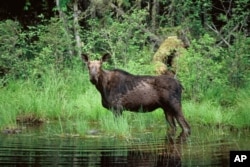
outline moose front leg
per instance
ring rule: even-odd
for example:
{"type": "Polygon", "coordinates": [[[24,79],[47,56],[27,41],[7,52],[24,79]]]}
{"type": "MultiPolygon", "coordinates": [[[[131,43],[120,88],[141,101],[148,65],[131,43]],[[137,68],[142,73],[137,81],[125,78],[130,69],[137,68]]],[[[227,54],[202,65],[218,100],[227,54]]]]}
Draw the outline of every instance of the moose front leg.
{"type": "Polygon", "coordinates": [[[115,117],[118,117],[122,115],[122,111],[120,110],[112,110],[113,113],[115,117]]]}
{"type": "Polygon", "coordinates": [[[114,117],[118,117],[121,116],[124,109],[123,104],[122,106],[120,98],[115,99],[117,100],[113,100],[113,103],[112,101],[111,106],[112,106],[114,107],[111,107],[111,109],[112,113],[116,116],[114,117]]]}
{"type": "Polygon", "coordinates": [[[111,108],[111,110],[115,117],[117,117],[121,116],[123,111],[123,107],[120,105],[116,105],[115,107],[111,108]]]}

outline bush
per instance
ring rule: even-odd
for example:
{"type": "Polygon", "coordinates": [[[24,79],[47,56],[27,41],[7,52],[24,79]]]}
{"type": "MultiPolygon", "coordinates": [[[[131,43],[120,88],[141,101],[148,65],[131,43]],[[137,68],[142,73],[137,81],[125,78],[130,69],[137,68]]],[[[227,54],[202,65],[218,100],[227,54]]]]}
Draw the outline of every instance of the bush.
{"type": "Polygon", "coordinates": [[[178,63],[179,68],[178,75],[181,81],[185,88],[186,96],[193,99],[199,100],[203,98],[205,94],[204,94],[207,90],[216,88],[225,85],[227,81],[225,76],[222,74],[224,60],[222,54],[222,48],[216,47],[214,46],[215,41],[212,37],[207,34],[206,33],[203,37],[198,40],[193,40],[191,46],[181,58],[179,58],[178,63]]]}
{"type": "Polygon", "coordinates": [[[185,90],[185,97],[191,99],[199,101],[204,100],[212,100],[219,101],[221,105],[225,105],[226,106],[234,104],[238,89],[244,89],[249,81],[250,63],[249,55],[246,50],[249,50],[249,39],[245,37],[240,36],[236,39],[234,44],[228,48],[224,48],[216,46],[216,42],[214,38],[207,34],[197,40],[193,40],[190,48],[186,51],[185,55],[178,59],[178,64],[179,68],[178,75],[184,86],[185,90]]]}
{"type": "Polygon", "coordinates": [[[143,64],[146,61],[148,61],[147,56],[141,51],[145,49],[145,47],[148,35],[144,31],[143,33],[143,28],[145,28],[146,17],[148,13],[143,10],[135,10],[129,14],[124,14],[122,18],[115,19],[110,15],[104,16],[103,20],[93,19],[88,21],[88,28],[84,32],[83,40],[85,44],[83,48],[84,52],[102,53],[106,52],[112,55],[113,62],[115,66],[119,66],[124,65],[131,61],[138,62],[143,64]]]}
{"type": "Polygon", "coordinates": [[[248,86],[248,85],[250,81],[250,56],[249,52],[250,48],[250,38],[240,34],[237,34],[234,44],[229,48],[226,51],[226,56],[227,54],[226,61],[226,68],[228,72],[227,74],[230,85],[234,87],[235,88],[242,88],[248,86]]]}
{"type": "Polygon", "coordinates": [[[57,18],[51,18],[50,20],[46,21],[39,25],[35,26],[31,26],[26,30],[22,29],[22,27],[16,22],[9,20],[0,22],[0,31],[1,35],[0,40],[1,45],[0,48],[1,55],[0,62],[0,76],[3,80],[3,77],[22,78],[26,78],[33,75],[40,76],[45,72],[47,68],[53,67],[59,71],[63,69],[64,67],[72,65],[72,58],[74,54],[74,50],[72,36],[70,36],[70,32],[65,29],[62,25],[61,21],[57,18]]]}
{"type": "Polygon", "coordinates": [[[26,49],[24,46],[24,37],[22,33],[22,28],[18,22],[10,20],[8,20],[0,22],[0,35],[1,33],[0,40],[0,54],[1,52],[0,59],[0,74],[1,80],[3,77],[10,76],[23,75],[23,70],[26,69],[26,65],[21,61],[19,60],[25,60],[24,53],[25,55],[26,49]]]}
{"type": "Polygon", "coordinates": [[[59,71],[63,69],[64,67],[69,66],[70,66],[74,50],[73,44],[72,40],[73,38],[67,30],[61,25],[63,25],[61,20],[57,18],[52,18],[47,22],[42,24],[35,27],[30,27],[30,29],[29,34],[30,38],[34,38],[36,39],[29,44],[32,45],[32,52],[33,58],[31,62],[33,74],[40,73],[45,70],[46,70],[47,66],[52,66],[59,71]]]}

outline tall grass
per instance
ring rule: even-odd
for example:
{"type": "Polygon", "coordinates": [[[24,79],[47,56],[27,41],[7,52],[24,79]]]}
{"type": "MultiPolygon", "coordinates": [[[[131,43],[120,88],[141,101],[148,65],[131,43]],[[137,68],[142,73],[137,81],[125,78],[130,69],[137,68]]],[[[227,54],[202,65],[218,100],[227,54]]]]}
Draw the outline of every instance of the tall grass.
{"type": "MultiPolygon", "coordinates": [[[[11,124],[15,122],[16,117],[20,116],[23,117],[26,115],[32,115],[36,117],[53,120],[54,119],[58,119],[58,117],[65,118],[70,117],[75,106],[72,102],[77,96],[81,94],[80,89],[84,93],[85,88],[82,82],[84,79],[80,82],[80,81],[76,75],[80,74],[79,78],[83,76],[83,74],[77,73],[72,74],[67,71],[63,74],[57,74],[55,71],[51,70],[50,73],[37,79],[31,78],[27,80],[10,80],[7,86],[0,88],[0,103],[2,118],[8,118],[6,114],[11,115],[9,123],[11,124]],[[70,87],[74,85],[74,88],[70,87]]],[[[4,125],[8,124],[6,121],[4,125]]]]}
{"type": "Polygon", "coordinates": [[[230,116],[230,114],[224,113],[223,109],[217,104],[215,102],[207,101],[202,102],[198,103],[190,101],[185,101],[183,105],[183,110],[184,108],[185,115],[189,121],[196,124],[205,125],[219,125],[224,123],[227,122],[230,116]]]}
{"type": "MultiPolygon", "coordinates": [[[[40,78],[30,78],[26,80],[9,80],[8,85],[0,88],[0,129],[17,126],[16,118],[27,119],[41,120],[54,126],[54,121],[58,126],[57,130],[50,128],[45,131],[52,134],[58,134],[63,135],[67,134],[74,135],[83,135],[91,134],[91,131],[94,130],[101,134],[109,136],[130,137],[135,136],[138,132],[141,133],[149,132],[153,129],[157,129],[162,130],[168,128],[162,109],[148,113],[138,113],[124,112],[122,116],[118,118],[114,118],[113,113],[102,107],[100,94],[89,81],[87,72],[79,68],[77,69],[67,69],[59,73],[55,70],[51,69],[40,78]]],[[[244,127],[249,127],[250,117],[249,111],[250,107],[250,103],[249,90],[243,90],[238,93],[234,106],[228,107],[223,107],[218,100],[214,100],[210,97],[200,102],[196,102],[188,100],[183,100],[183,110],[184,114],[191,126],[204,125],[228,125],[239,128],[244,127]]]]}
{"type": "Polygon", "coordinates": [[[236,128],[249,128],[250,126],[250,93],[249,89],[242,89],[244,90],[239,90],[237,94],[236,95],[231,92],[235,98],[234,101],[230,100],[226,99],[227,102],[230,102],[225,106],[220,102],[224,101],[223,99],[219,99],[218,97],[213,98],[204,100],[200,102],[189,101],[185,100],[183,104],[184,113],[189,121],[194,124],[214,126],[214,127],[221,126],[226,126],[236,128]],[[231,105],[227,106],[229,103],[231,105]]]}
{"type": "Polygon", "coordinates": [[[240,90],[237,95],[235,108],[234,111],[235,111],[234,114],[231,124],[233,126],[240,128],[244,127],[245,128],[249,128],[250,122],[250,87],[246,88],[248,89],[240,90]]]}

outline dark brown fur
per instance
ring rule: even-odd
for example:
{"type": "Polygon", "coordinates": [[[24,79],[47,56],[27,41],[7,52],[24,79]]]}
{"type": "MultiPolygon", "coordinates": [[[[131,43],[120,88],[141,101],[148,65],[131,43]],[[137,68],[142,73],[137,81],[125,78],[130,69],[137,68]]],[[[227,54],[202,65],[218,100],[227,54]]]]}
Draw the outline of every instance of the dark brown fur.
{"type": "Polygon", "coordinates": [[[101,94],[102,100],[102,105],[108,109],[112,109],[115,115],[121,115],[123,110],[128,110],[132,111],[137,112],[141,111],[146,112],[152,111],[158,108],[163,108],[166,120],[170,123],[171,129],[175,131],[176,129],[175,118],[182,129],[182,133],[186,135],[190,134],[190,127],[183,115],[181,105],[181,97],[182,89],[181,85],[178,80],[166,75],[152,76],[145,76],[133,75],[129,73],[122,70],[114,69],[116,70],[106,70],[102,69],[102,63],[107,60],[110,56],[106,53],[100,60],[90,61],[87,55],[82,55],[82,59],[87,65],[89,70],[90,80],[96,87],[101,94]]]}

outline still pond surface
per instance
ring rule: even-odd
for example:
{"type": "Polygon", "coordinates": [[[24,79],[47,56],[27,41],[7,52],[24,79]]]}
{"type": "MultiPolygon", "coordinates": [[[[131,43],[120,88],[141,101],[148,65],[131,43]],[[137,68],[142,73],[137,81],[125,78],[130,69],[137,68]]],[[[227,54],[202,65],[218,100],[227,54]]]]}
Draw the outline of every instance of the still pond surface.
{"type": "Polygon", "coordinates": [[[21,133],[17,134],[0,134],[0,166],[81,166],[92,167],[96,166],[127,167],[156,167],[167,166],[171,167],[176,166],[229,166],[229,156],[230,150],[250,150],[250,134],[248,130],[235,131],[227,130],[220,128],[201,127],[193,126],[191,135],[186,141],[181,143],[176,140],[170,140],[165,134],[163,130],[156,129],[151,132],[149,131],[126,138],[122,138],[113,136],[106,136],[100,133],[92,134],[81,137],[60,137],[56,135],[49,135],[46,131],[47,125],[41,128],[27,129],[21,133]]]}

